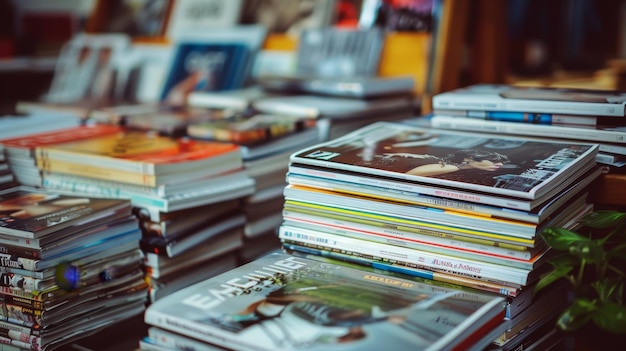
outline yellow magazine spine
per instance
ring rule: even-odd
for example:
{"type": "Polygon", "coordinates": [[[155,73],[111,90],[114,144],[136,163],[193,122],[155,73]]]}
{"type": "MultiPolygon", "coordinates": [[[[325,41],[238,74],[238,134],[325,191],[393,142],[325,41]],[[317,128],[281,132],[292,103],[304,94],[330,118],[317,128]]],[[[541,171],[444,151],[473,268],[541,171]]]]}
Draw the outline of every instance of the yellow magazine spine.
{"type": "Polygon", "coordinates": [[[521,251],[526,251],[535,244],[535,240],[530,240],[477,231],[460,228],[454,228],[442,225],[432,225],[432,224],[368,213],[332,208],[328,208],[324,206],[298,202],[288,199],[285,203],[285,208],[295,212],[299,212],[322,216],[330,218],[336,217],[343,220],[366,224],[384,226],[389,224],[386,223],[392,222],[397,230],[412,232],[419,234],[442,237],[470,242],[485,245],[496,246],[521,251]],[[520,242],[520,245],[512,243],[499,241],[497,239],[520,242]],[[342,216],[341,213],[355,215],[362,218],[355,218],[355,216],[342,216]],[[450,232],[459,232],[458,236],[450,232]],[[426,228],[416,228],[415,225],[426,228]],[[309,208],[308,211],[303,207],[309,208]],[[475,237],[482,236],[483,238],[475,237]]]}
{"type": "Polygon", "coordinates": [[[125,183],[149,186],[154,187],[158,185],[157,178],[156,176],[137,172],[131,172],[111,169],[104,167],[94,166],[54,160],[44,160],[37,158],[37,167],[42,171],[47,172],[68,174],[98,179],[114,181],[125,183]]]}

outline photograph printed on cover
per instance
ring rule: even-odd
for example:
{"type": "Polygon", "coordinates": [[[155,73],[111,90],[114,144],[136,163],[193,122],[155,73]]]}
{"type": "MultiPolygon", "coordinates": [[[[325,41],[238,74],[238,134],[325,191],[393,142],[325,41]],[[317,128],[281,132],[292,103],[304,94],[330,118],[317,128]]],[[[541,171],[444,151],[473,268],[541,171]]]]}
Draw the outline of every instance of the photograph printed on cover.
{"type": "Polygon", "coordinates": [[[325,274],[320,271],[302,269],[268,278],[251,292],[232,297],[210,312],[188,317],[234,333],[245,342],[258,342],[263,348],[274,347],[282,349],[307,348],[323,345],[330,347],[337,345],[360,347],[382,346],[385,339],[381,337],[386,332],[400,339],[407,339],[416,347],[424,347],[436,341],[464,320],[481,303],[457,296],[458,291],[420,293],[390,286],[380,286],[375,289],[365,282],[354,279],[341,278],[331,273],[325,274]]]}
{"type": "Polygon", "coordinates": [[[332,169],[334,163],[338,164],[338,168],[365,172],[369,169],[387,171],[431,178],[436,178],[468,184],[474,184],[497,188],[526,191],[540,184],[562,168],[567,167],[577,158],[589,151],[591,146],[529,141],[501,138],[450,134],[407,129],[397,132],[381,126],[379,133],[375,127],[355,138],[341,138],[336,141],[305,150],[293,156],[292,161],[297,164],[299,160],[307,164],[307,159],[320,161],[332,169]],[[341,164],[349,166],[343,168],[341,164]]]}

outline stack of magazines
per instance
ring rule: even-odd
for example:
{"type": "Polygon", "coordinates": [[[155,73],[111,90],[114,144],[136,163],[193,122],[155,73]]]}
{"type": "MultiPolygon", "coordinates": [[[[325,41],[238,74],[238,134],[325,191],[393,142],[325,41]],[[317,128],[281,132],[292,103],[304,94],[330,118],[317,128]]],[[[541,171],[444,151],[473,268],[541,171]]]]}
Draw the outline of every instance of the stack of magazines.
{"type": "Polygon", "coordinates": [[[626,166],[626,93],[622,91],[547,87],[529,87],[500,84],[477,84],[434,95],[433,100],[434,113],[430,120],[432,127],[441,128],[513,135],[522,135],[528,138],[556,138],[571,142],[598,143],[600,148],[597,157],[598,162],[616,168],[626,166]]]}
{"type": "MultiPolygon", "coordinates": [[[[17,138],[3,140],[10,164],[19,181],[31,181],[30,185],[38,185],[47,190],[74,196],[91,196],[103,198],[129,200],[141,229],[141,237],[136,241],[146,255],[147,275],[151,283],[151,297],[155,298],[169,289],[186,285],[207,276],[210,270],[197,274],[179,266],[186,261],[206,265],[222,253],[229,252],[234,258],[242,243],[242,233],[245,217],[240,208],[241,199],[254,191],[254,181],[244,169],[239,146],[231,143],[196,140],[183,137],[165,136],[154,131],[133,129],[119,125],[95,124],[65,129],[57,132],[32,134],[17,138]],[[214,252],[193,252],[192,248],[211,244],[219,239],[219,244],[214,252]]],[[[229,268],[235,264],[215,263],[215,268],[229,268]]]]}
{"type": "Polygon", "coordinates": [[[592,210],[592,204],[587,200],[589,184],[600,175],[603,167],[595,163],[599,145],[529,140],[513,137],[489,136],[478,133],[425,129],[405,124],[379,122],[362,128],[342,137],[301,150],[291,156],[284,195],[284,222],[278,230],[284,249],[357,263],[385,270],[474,288],[506,296],[509,301],[507,320],[494,331],[494,338],[514,339],[511,330],[529,330],[531,321],[547,322],[559,313],[564,299],[563,290],[548,296],[533,296],[533,287],[541,275],[552,267],[547,261],[554,255],[541,238],[541,231],[548,226],[573,228],[579,218],[592,210]]]}
{"type": "Polygon", "coordinates": [[[41,350],[52,349],[96,332],[113,324],[143,313],[147,300],[148,285],[145,281],[142,267],[143,255],[138,245],[141,232],[129,200],[99,198],[79,196],[66,196],[34,188],[21,186],[4,190],[0,194],[0,208],[3,212],[0,228],[2,278],[0,282],[2,293],[1,328],[0,343],[26,350],[41,350]]]}
{"type": "MultiPolygon", "coordinates": [[[[321,142],[324,122],[318,124],[316,120],[302,117],[274,114],[265,114],[243,109],[226,118],[189,124],[187,134],[194,139],[237,143],[242,153],[243,167],[248,175],[254,180],[255,188],[254,194],[244,198],[241,207],[246,217],[246,223],[244,227],[244,244],[239,253],[240,262],[246,262],[281,247],[275,233],[282,220],[283,190],[286,184],[285,175],[290,154],[302,148],[321,142]]],[[[214,93],[217,102],[203,106],[210,110],[220,107],[219,100],[220,92],[214,93]]]]}

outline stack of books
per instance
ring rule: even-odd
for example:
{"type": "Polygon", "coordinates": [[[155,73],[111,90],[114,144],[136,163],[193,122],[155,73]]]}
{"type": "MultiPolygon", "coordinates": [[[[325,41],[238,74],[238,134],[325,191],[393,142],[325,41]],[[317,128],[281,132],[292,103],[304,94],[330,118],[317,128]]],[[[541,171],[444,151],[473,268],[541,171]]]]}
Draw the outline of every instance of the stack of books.
{"type": "Polygon", "coordinates": [[[528,87],[509,85],[478,84],[438,94],[433,97],[433,115],[430,119],[431,127],[450,129],[524,136],[528,138],[539,138],[560,139],[571,142],[598,143],[600,148],[597,158],[598,162],[616,168],[626,166],[626,93],[622,91],[610,91],[586,89],[535,87],[528,87]]]}
{"type": "Polygon", "coordinates": [[[215,349],[257,350],[347,350],[382,349],[392,344],[394,349],[444,350],[466,350],[505,317],[505,297],[497,295],[430,284],[345,265],[337,261],[332,262],[296,256],[282,252],[274,252],[224,273],[178,291],[148,306],[143,318],[149,327],[147,336],[139,341],[141,350],[182,349],[210,350],[215,349]]]}
{"type": "Polygon", "coordinates": [[[554,255],[541,238],[541,231],[548,226],[572,228],[581,216],[590,212],[594,206],[588,201],[588,187],[604,170],[596,161],[598,145],[484,135],[479,133],[426,129],[406,124],[379,122],[362,128],[342,137],[301,150],[291,156],[285,191],[284,222],[278,230],[284,249],[358,263],[377,268],[478,289],[504,295],[509,299],[508,318],[496,329],[490,342],[500,337],[512,338],[510,330],[538,320],[547,321],[556,316],[565,299],[562,294],[550,295],[534,301],[533,287],[541,275],[552,267],[546,262],[554,255]]]}
{"type": "Polygon", "coordinates": [[[1,343],[25,350],[51,349],[99,331],[112,324],[144,313],[147,297],[148,286],[145,281],[142,264],[143,256],[138,244],[141,234],[137,219],[132,213],[131,201],[78,196],[68,196],[29,187],[20,186],[7,189],[0,193],[0,208],[4,212],[0,226],[1,260],[2,272],[0,282],[2,302],[0,321],[2,332],[0,336],[1,343]]]}

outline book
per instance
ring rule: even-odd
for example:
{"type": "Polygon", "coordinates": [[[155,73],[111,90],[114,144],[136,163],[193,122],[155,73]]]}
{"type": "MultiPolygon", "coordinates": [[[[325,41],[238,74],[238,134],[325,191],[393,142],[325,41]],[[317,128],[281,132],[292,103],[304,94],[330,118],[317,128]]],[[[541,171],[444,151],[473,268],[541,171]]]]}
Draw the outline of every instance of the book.
{"type": "Polygon", "coordinates": [[[20,186],[0,191],[0,208],[3,212],[3,216],[0,222],[0,233],[13,235],[30,239],[43,237],[80,223],[86,225],[91,221],[108,216],[122,209],[130,209],[128,200],[97,198],[78,196],[67,196],[39,189],[20,186]]]}
{"type": "Polygon", "coordinates": [[[626,93],[618,91],[547,87],[528,87],[499,84],[478,84],[456,89],[434,95],[432,99],[432,109],[438,109],[508,111],[581,115],[611,116],[622,117],[626,116],[626,93]]]}
{"type": "Polygon", "coordinates": [[[455,116],[439,115],[434,115],[429,118],[432,128],[485,132],[497,134],[523,135],[578,140],[590,142],[619,143],[626,143],[626,127],[622,126],[591,126],[561,125],[549,125],[492,120],[487,120],[455,116]]]}
{"type": "Polygon", "coordinates": [[[461,195],[456,191],[471,191],[483,194],[532,200],[542,199],[543,202],[568,186],[582,174],[594,167],[598,146],[594,144],[570,144],[548,141],[527,141],[486,135],[479,133],[462,133],[454,131],[434,131],[405,124],[386,122],[376,122],[337,139],[315,145],[295,153],[290,158],[290,165],[307,165],[316,166],[327,172],[341,171],[354,172],[375,183],[377,179],[400,181],[435,187],[435,194],[442,197],[459,198],[479,202],[476,197],[461,195]]]}
{"type": "Polygon", "coordinates": [[[624,123],[620,117],[604,116],[571,115],[563,114],[537,113],[510,111],[497,111],[467,110],[437,109],[433,111],[433,115],[444,115],[465,117],[481,119],[528,123],[536,124],[559,125],[575,125],[586,126],[609,125],[619,125],[624,123]]]}
{"type": "Polygon", "coordinates": [[[154,132],[128,130],[124,132],[59,144],[36,147],[36,158],[41,167],[52,165],[57,161],[62,161],[79,165],[104,168],[119,171],[134,172],[140,174],[152,175],[168,173],[183,173],[205,169],[207,174],[216,173],[214,169],[221,171],[239,169],[242,165],[241,156],[237,145],[233,144],[161,136],[154,132]]]}
{"type": "Polygon", "coordinates": [[[394,346],[402,348],[442,349],[461,350],[491,326],[502,321],[504,314],[503,297],[474,292],[445,289],[400,278],[387,276],[331,263],[323,263],[279,252],[275,252],[167,296],[147,307],[144,318],[147,324],[227,348],[267,350],[293,349],[306,346],[310,349],[347,349],[358,344],[360,348],[379,348],[388,343],[388,336],[393,335],[394,346]],[[354,339],[353,331],[358,331],[360,336],[354,339]],[[359,292],[359,299],[354,298],[355,292],[359,292]]]}

